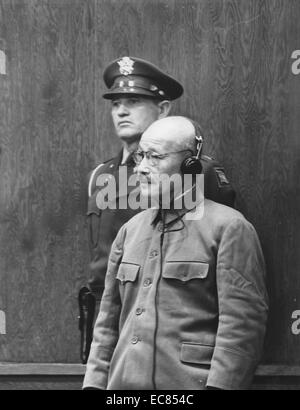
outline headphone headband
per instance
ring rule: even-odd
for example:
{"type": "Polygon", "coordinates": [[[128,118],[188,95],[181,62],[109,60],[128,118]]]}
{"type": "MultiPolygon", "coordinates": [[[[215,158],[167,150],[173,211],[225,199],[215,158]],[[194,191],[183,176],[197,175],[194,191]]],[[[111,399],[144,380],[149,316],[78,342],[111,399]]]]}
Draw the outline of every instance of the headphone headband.
{"type": "Polygon", "coordinates": [[[201,150],[202,152],[203,142],[203,137],[201,135],[197,136],[196,134],[195,138],[197,142],[196,148],[197,150],[196,158],[198,159],[200,158],[201,150]]]}
{"type": "Polygon", "coordinates": [[[202,132],[200,126],[196,121],[190,120],[194,127],[195,131],[196,151],[197,151],[196,155],[193,155],[187,158],[182,162],[181,167],[181,172],[184,174],[190,174],[194,175],[203,173],[202,172],[202,165],[200,159],[204,141],[202,136],[202,132]]]}

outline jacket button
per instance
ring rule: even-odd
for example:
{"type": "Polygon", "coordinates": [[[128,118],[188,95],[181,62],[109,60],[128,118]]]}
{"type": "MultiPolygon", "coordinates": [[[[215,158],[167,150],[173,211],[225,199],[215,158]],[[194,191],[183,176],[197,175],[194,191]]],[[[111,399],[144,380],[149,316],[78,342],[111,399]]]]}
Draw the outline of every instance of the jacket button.
{"type": "Polygon", "coordinates": [[[147,287],[151,285],[151,280],[149,279],[145,279],[144,283],[143,284],[144,287],[147,287]]]}
{"type": "Polygon", "coordinates": [[[136,311],[136,315],[141,315],[143,311],[143,309],[141,308],[137,308],[136,311]]]}
{"type": "Polygon", "coordinates": [[[137,344],[139,340],[137,336],[133,336],[135,337],[132,337],[131,342],[133,344],[137,344]]]}
{"type": "Polygon", "coordinates": [[[153,250],[152,252],[151,250],[149,257],[152,258],[156,257],[158,255],[158,251],[157,250],[153,250]]]}

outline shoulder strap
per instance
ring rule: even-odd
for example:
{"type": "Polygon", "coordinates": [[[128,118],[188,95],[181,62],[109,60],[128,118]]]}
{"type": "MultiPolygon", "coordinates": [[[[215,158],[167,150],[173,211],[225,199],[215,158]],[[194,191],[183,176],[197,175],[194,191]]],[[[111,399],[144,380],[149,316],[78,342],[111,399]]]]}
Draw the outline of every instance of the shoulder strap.
{"type": "Polygon", "coordinates": [[[119,159],[120,153],[119,156],[111,158],[98,165],[90,174],[88,185],[88,196],[90,197],[93,193],[93,188],[95,176],[96,176],[98,172],[101,167],[106,166],[106,170],[109,163],[115,163],[117,160],[117,163],[119,163],[119,159]]]}
{"type": "Polygon", "coordinates": [[[101,167],[105,165],[106,167],[107,165],[108,167],[109,163],[113,163],[115,166],[120,164],[121,162],[123,150],[122,149],[118,155],[119,156],[116,156],[107,160],[100,164],[91,172],[88,185],[88,196],[90,197],[93,193],[93,189],[94,179],[98,172],[101,167]]]}
{"type": "Polygon", "coordinates": [[[90,176],[88,187],[88,196],[91,197],[92,193],[92,188],[94,180],[94,178],[97,172],[104,164],[105,163],[102,163],[96,167],[92,172],[90,176]]]}

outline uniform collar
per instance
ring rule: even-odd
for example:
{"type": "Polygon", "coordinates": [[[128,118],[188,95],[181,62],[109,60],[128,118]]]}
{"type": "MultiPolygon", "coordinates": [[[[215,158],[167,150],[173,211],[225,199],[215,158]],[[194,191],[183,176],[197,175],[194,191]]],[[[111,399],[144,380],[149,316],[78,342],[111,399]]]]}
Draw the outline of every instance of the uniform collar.
{"type": "MultiPolygon", "coordinates": [[[[194,207],[190,209],[188,209],[184,207],[181,209],[165,209],[167,210],[159,209],[155,209],[153,210],[153,214],[151,222],[152,225],[156,225],[159,222],[164,220],[165,225],[169,225],[174,222],[184,217],[186,213],[195,211],[198,206],[203,202],[204,198],[205,197],[202,197],[196,202],[194,207]]],[[[186,196],[184,192],[183,197],[186,196]]]]}
{"type": "Polygon", "coordinates": [[[121,150],[119,158],[119,165],[122,166],[135,166],[135,163],[133,159],[133,153],[129,153],[129,154],[124,162],[123,159],[123,154],[124,156],[123,150],[121,150]]]}
{"type": "Polygon", "coordinates": [[[164,224],[167,226],[178,220],[183,218],[186,213],[190,211],[186,209],[172,210],[168,210],[156,209],[153,211],[152,222],[151,220],[152,225],[156,225],[157,223],[163,221],[164,219],[164,224]]]}
{"type": "Polygon", "coordinates": [[[120,166],[122,161],[123,155],[123,149],[122,149],[115,158],[115,165],[116,167],[120,166]]]}

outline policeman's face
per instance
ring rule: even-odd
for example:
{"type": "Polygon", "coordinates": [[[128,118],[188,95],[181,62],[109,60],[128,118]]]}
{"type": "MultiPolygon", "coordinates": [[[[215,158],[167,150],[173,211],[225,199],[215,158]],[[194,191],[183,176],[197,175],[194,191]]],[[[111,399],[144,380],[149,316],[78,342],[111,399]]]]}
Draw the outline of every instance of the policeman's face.
{"type": "Polygon", "coordinates": [[[114,125],[118,137],[123,140],[128,142],[132,142],[140,139],[141,135],[148,127],[152,123],[159,118],[160,112],[160,103],[154,100],[138,96],[127,96],[113,99],[112,102],[112,108],[111,112],[114,125]]]}

